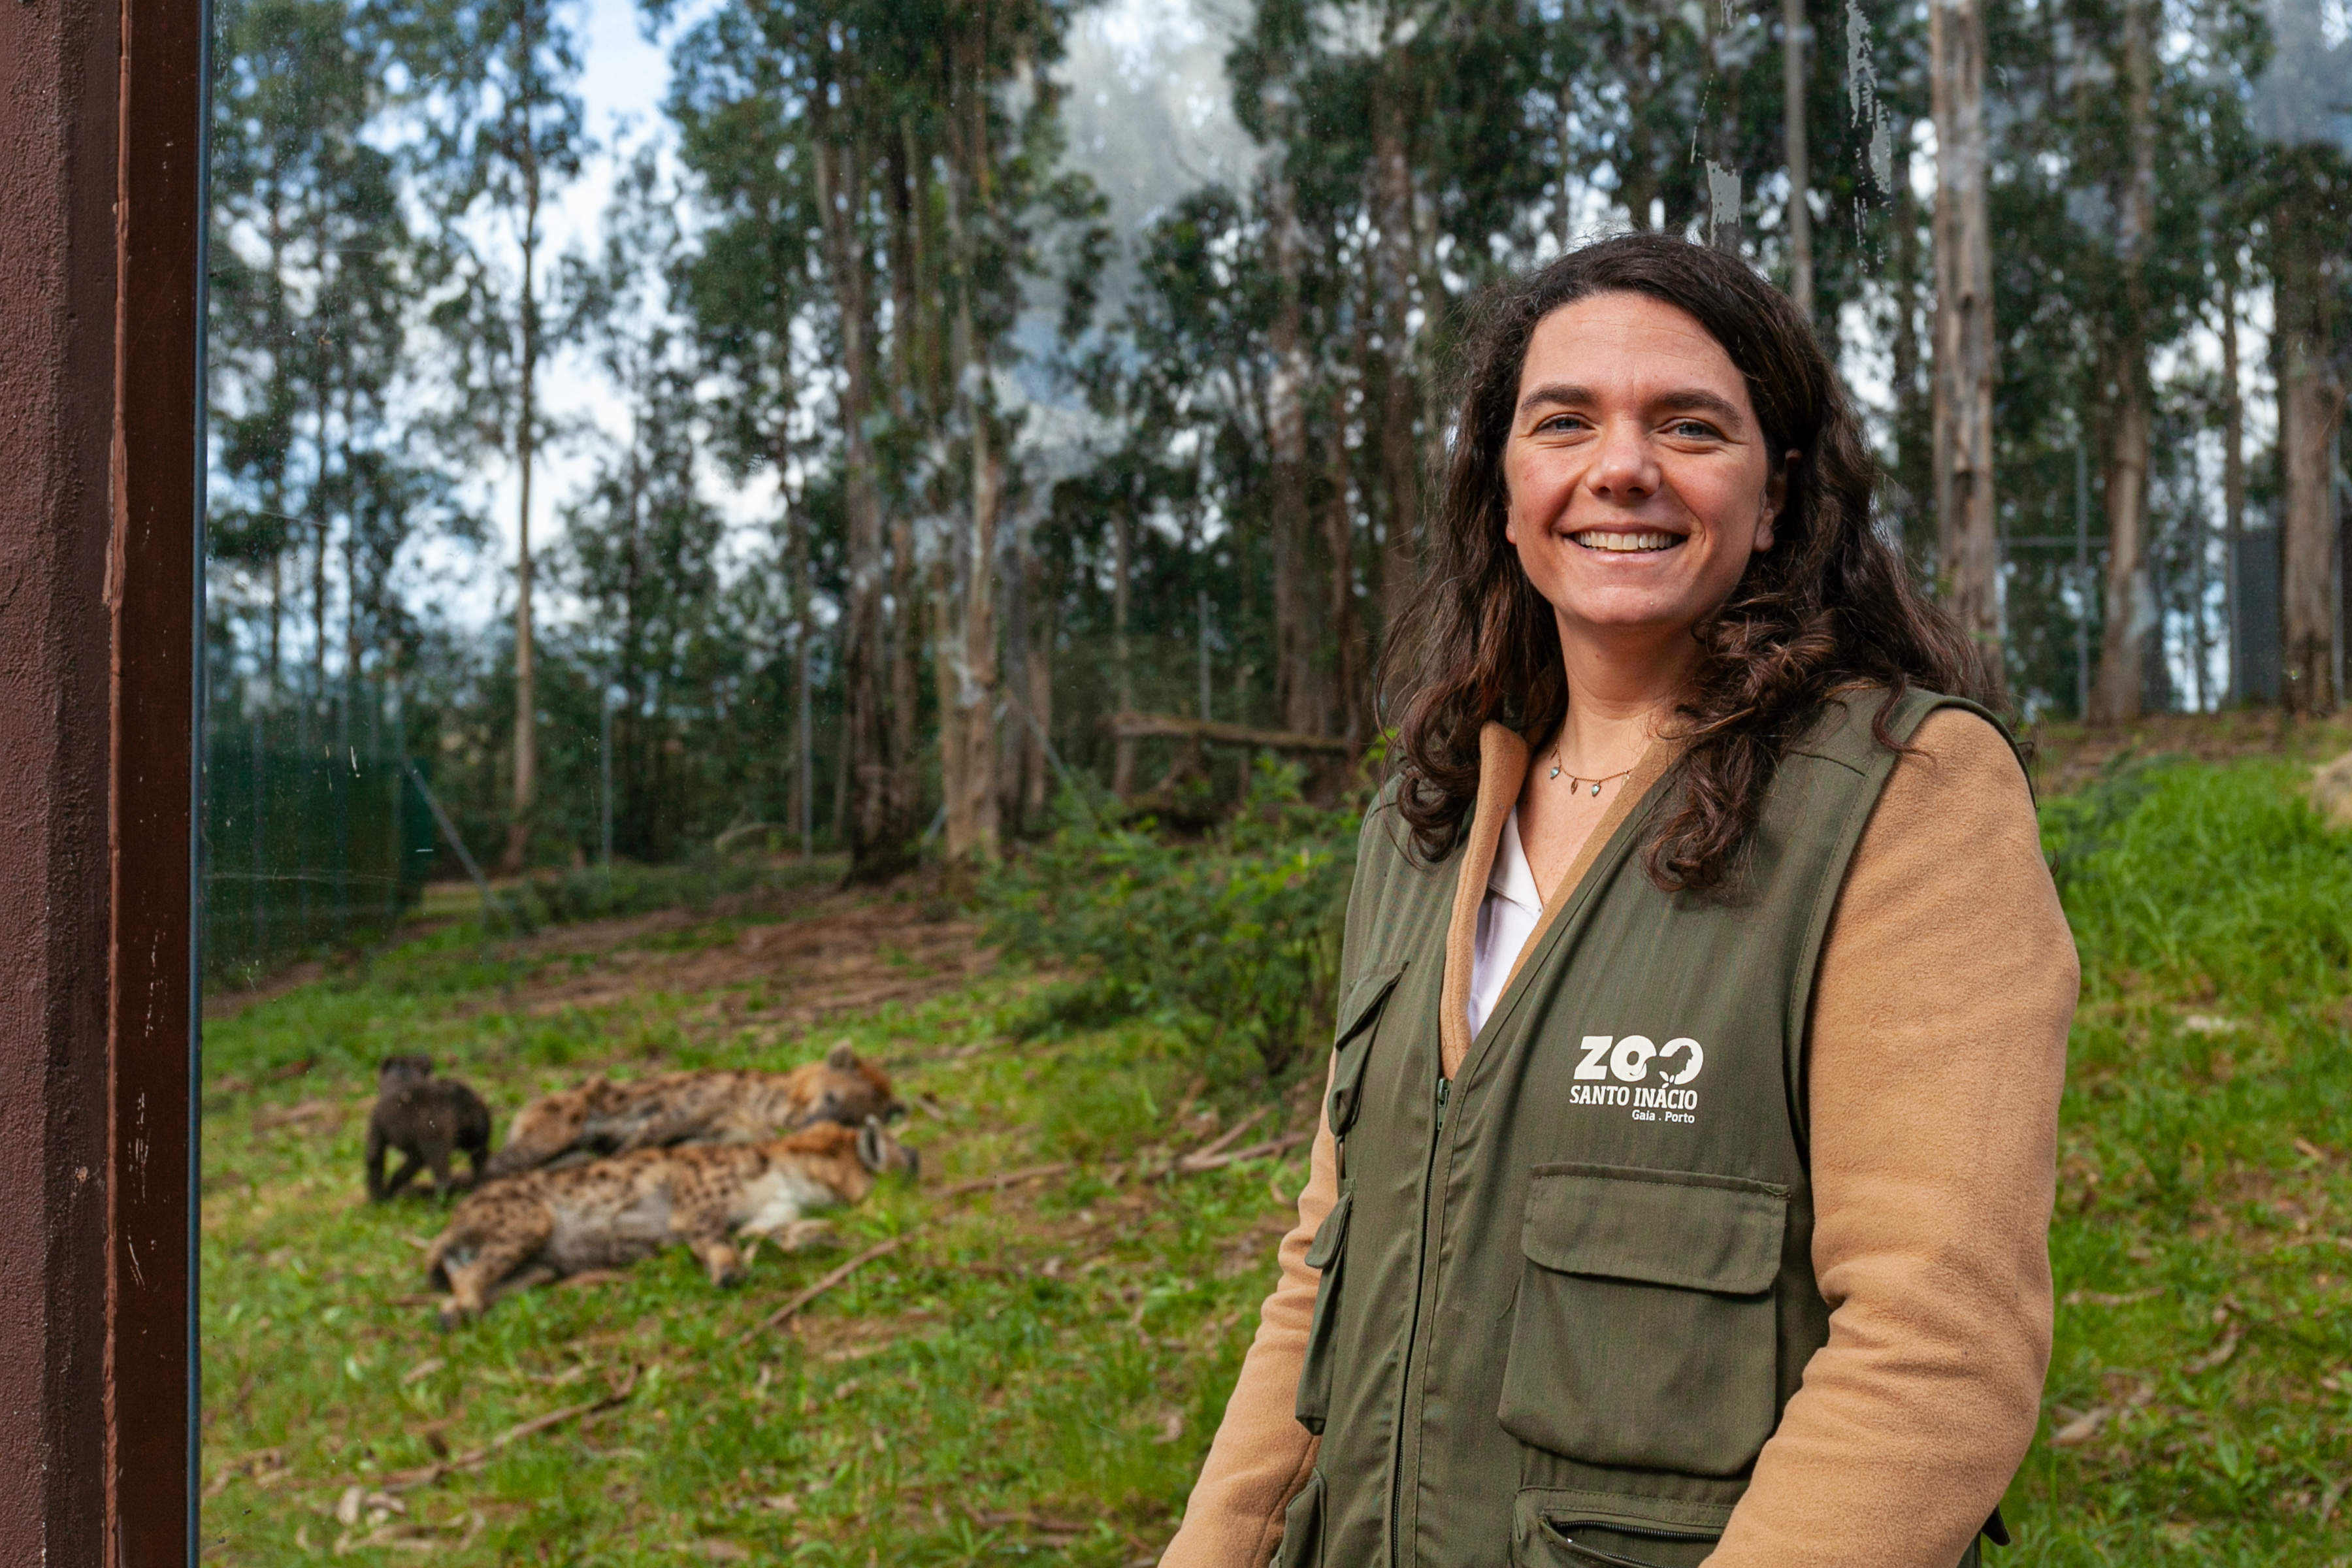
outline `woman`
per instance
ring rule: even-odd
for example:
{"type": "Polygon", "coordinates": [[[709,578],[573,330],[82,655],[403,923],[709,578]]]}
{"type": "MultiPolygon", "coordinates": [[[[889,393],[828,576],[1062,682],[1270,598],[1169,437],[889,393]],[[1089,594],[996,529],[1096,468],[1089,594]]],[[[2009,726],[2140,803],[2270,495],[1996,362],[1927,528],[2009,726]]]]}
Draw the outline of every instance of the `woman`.
{"type": "Polygon", "coordinates": [[[1914,590],[1871,515],[1872,468],[1856,418],[1802,317],[1733,258],[1640,234],[1587,247],[1491,298],[1472,336],[1444,504],[1410,637],[1421,665],[1401,726],[1399,778],[1367,821],[1350,908],[1326,1118],[1275,1291],[1166,1563],[1173,1568],[1399,1564],[1698,1564],[1719,1568],[1940,1568],[1972,1562],[2035,1426],[2053,1316],[2045,1239],[2075,953],[2040,853],[2027,781],[2000,729],[1973,702],[1987,688],[1966,639],[1914,590]]]}

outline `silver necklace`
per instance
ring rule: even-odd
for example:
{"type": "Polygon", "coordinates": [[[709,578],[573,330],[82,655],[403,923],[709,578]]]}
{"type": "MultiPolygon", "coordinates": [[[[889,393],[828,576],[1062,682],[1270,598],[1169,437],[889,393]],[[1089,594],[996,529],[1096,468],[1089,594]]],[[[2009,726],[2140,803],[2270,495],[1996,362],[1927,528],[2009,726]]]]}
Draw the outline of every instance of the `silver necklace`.
{"type": "MultiPolygon", "coordinates": [[[[1589,778],[1571,773],[1568,775],[1571,790],[1589,784],[1591,795],[1598,797],[1604,784],[1627,777],[1633,769],[1630,767],[1616,773],[1589,778]]],[[[1556,742],[1552,754],[1552,764],[1548,775],[1549,779],[1558,779],[1563,774],[1559,743],[1556,742]]]]}

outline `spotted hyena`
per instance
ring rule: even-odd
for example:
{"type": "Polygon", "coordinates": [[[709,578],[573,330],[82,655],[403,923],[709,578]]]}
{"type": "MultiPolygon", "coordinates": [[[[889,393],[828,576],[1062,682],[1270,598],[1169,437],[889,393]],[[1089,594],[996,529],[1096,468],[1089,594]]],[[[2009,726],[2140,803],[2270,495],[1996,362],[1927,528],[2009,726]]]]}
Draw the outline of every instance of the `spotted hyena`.
{"type": "Polygon", "coordinates": [[[625,1267],[674,1244],[688,1246],[715,1285],[729,1284],[741,1269],[734,1237],[781,1232],[814,1211],[859,1202],[884,1171],[915,1172],[918,1157],[895,1139],[877,1116],[855,1128],[824,1121],[768,1142],[652,1148],[579,1165],[525,1173],[483,1188],[463,1200],[426,1254],[427,1279],[451,1293],[439,1311],[444,1326],[480,1314],[496,1296],[586,1269],[625,1267]]]}
{"type": "Polygon", "coordinates": [[[823,1121],[857,1127],[871,1116],[891,1121],[905,1113],[886,1075],[843,1043],[819,1060],[782,1073],[722,1069],[680,1071],[619,1082],[604,1078],[530,1101],[516,1114],[506,1144],[490,1160],[487,1173],[491,1179],[533,1170],[560,1161],[697,1142],[749,1142],[823,1121]]]}

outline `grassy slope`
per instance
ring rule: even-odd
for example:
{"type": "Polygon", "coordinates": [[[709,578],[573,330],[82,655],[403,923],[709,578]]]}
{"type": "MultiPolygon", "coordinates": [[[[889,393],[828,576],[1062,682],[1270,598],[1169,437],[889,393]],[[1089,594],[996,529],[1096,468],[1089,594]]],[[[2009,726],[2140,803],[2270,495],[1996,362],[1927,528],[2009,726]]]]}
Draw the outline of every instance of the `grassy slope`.
{"type": "Polygon", "coordinates": [[[260,1564],[424,1525],[450,1563],[675,1563],[681,1546],[719,1562],[747,1552],[824,1563],[969,1562],[1025,1543],[1086,1564],[1134,1562],[1162,1540],[1237,1366],[1282,1217],[1269,1178],[1295,1192],[1304,1160],[1158,1182],[1117,1179],[1104,1165],[1158,1152],[1187,1077],[1144,1025],[1013,1046],[999,1027],[1022,983],[1001,979],[911,1014],[890,1011],[775,1050],[695,1038],[692,997],[648,995],[628,1011],[523,1017],[497,1005],[513,969],[480,963],[463,928],[380,960],[369,975],[307,986],[209,1030],[210,1073],[260,1080],[273,1066],[316,1055],[303,1078],[232,1098],[206,1120],[205,1268],[206,1552],[216,1560],[260,1564]],[[928,1154],[925,1185],[1066,1157],[1087,1174],[942,1204],[898,1184],[843,1221],[848,1247],[939,1215],[905,1251],[871,1265],[810,1310],[802,1331],[742,1334],[793,1290],[844,1259],[845,1250],[758,1255],[744,1288],[713,1293],[681,1251],[594,1289],[541,1290],[500,1303],[481,1324],[444,1337],[405,1296],[422,1289],[413,1245],[438,1224],[428,1203],[366,1206],[357,1183],[370,1062],[391,1047],[433,1049],[501,1109],[595,1064],[795,1061],[839,1037],[897,1067],[901,1092],[926,1098],[904,1134],[928,1154]],[[599,1394],[630,1367],[644,1369],[631,1400],[591,1422],[518,1441],[484,1468],[404,1494],[409,1513],[348,1531],[329,1514],[347,1486],[473,1448],[519,1422],[599,1394]],[[340,1128],[317,1117],[270,1126],[293,1103],[347,1104],[340,1128]]]}
{"type": "MultiPolygon", "coordinates": [[[[208,1072],[264,1084],[221,1099],[207,1121],[205,1239],[206,1539],[214,1561],[278,1563],[370,1536],[330,1517],[346,1487],[477,1444],[644,1368],[631,1400],[590,1422],[520,1440],[481,1469],[409,1492],[375,1534],[426,1530],[444,1561],[620,1563],[763,1557],[845,1564],[995,1561],[1021,1552],[1092,1565],[1145,1561],[1170,1528],[1235,1369],[1270,1263],[1298,1163],[1150,1182],[1123,1173],[1203,1130],[1170,1133],[1186,1076],[1171,1037],[1146,1023],[1016,1045],[1003,1038],[1025,982],[1000,978],[912,1013],[887,1012],[778,1048],[713,1032],[704,997],[644,994],[625,1007],[540,1017],[516,1001],[520,968],[485,963],[462,926],[212,1026],[208,1072]],[[734,1337],[845,1254],[761,1255],[745,1289],[717,1296],[676,1253],[596,1289],[535,1291],[446,1338],[399,1295],[419,1289],[411,1245],[436,1223],[425,1205],[372,1210],[357,1200],[368,1063],[387,1048],[433,1048],[503,1107],[595,1064],[799,1059],[840,1037],[899,1064],[901,1087],[937,1104],[907,1130],[932,1156],[924,1186],[1045,1159],[1081,1161],[1080,1178],[947,1204],[896,1187],[844,1223],[850,1246],[937,1215],[915,1241],[817,1303],[796,1333],[734,1337]],[[323,1100],[349,1110],[272,1127],[269,1109],[323,1100]],[[301,1079],[268,1084],[266,1070],[310,1054],[320,1063],[301,1079]]],[[[2086,960],[2053,1247],[2062,1304],[2046,1424],[2010,1499],[2017,1564],[2352,1563],[2352,1457],[2343,1436],[2352,1388],[2352,1053],[2346,1052],[2352,848],[2294,799],[2294,768],[2252,762],[2161,773],[2133,808],[2067,840],[2068,903],[2086,960]]],[[[730,940],[739,922],[714,920],[682,940],[730,940]]]]}
{"type": "Polygon", "coordinates": [[[2012,1492],[2026,1526],[2019,1563],[2179,1563],[2309,1564],[2352,1560],[2352,1453],[2345,1431],[2352,1403],[2352,1058],[2347,1048],[2347,955],[2352,955],[2352,837],[2326,831],[2295,794],[2303,768],[2257,761],[2171,770],[2068,876],[2067,903],[2084,960],[2085,987],[2072,1047],[2053,1260],[2062,1301],[2048,1401],[2056,1410],[2012,1492]],[[2057,1446],[2053,1430],[2103,1410],[2115,1411],[2086,1441],[2057,1446]]]}

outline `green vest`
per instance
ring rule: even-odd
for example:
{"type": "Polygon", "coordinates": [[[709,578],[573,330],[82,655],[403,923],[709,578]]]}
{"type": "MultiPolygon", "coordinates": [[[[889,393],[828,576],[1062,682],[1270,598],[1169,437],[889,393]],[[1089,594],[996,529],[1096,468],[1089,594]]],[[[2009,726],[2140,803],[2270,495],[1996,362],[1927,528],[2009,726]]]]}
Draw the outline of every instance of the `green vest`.
{"type": "MultiPolygon", "coordinates": [[[[1896,756],[1871,735],[1875,695],[1831,709],[1780,765],[1732,896],[1669,895],[1647,879],[1640,851],[1666,786],[1630,813],[1528,955],[1451,1082],[1440,1079],[1440,1009],[1449,914],[1465,855],[1417,865],[1393,810],[1368,818],[1348,919],[1328,1120],[1341,1149],[1339,1194],[1307,1259],[1322,1273],[1296,1410],[1322,1440],[1316,1469],[1287,1518],[1281,1568],[1491,1568],[1497,1563],[1696,1565],[1713,1548],[1829,1322],[1811,1263],[1813,1219],[1807,1160],[1806,1030],[1815,965],[1845,869],[1896,756]]],[[[1915,692],[1889,718],[1899,740],[1949,699],[1915,692]]]]}

